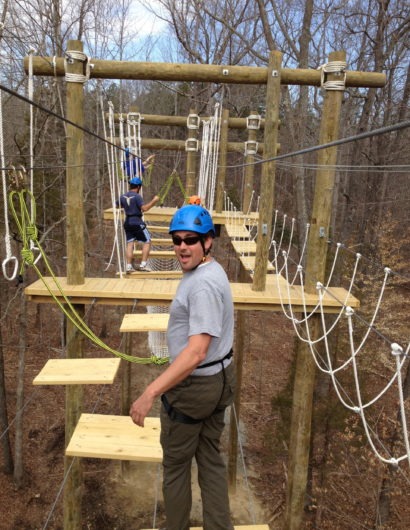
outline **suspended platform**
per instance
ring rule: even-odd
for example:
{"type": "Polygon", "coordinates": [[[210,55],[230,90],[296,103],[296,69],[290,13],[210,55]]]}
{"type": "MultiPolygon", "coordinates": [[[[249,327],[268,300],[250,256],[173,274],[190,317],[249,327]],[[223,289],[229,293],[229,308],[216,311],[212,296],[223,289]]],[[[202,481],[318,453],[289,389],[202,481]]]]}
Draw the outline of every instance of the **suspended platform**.
{"type": "Polygon", "coordinates": [[[149,313],[139,314],[132,313],[134,314],[125,314],[120,327],[120,332],[145,332],[149,331],[158,332],[165,332],[167,329],[169,318],[169,313],[149,313]]]}
{"type": "Polygon", "coordinates": [[[144,427],[137,426],[129,416],[120,416],[96,414],[83,414],[80,417],[66,450],[66,456],[140,461],[151,462],[162,462],[162,449],[160,443],[160,418],[145,417],[144,427]]]}
{"type": "Polygon", "coordinates": [[[33,381],[33,385],[61,385],[84,384],[113,384],[115,378],[119,369],[121,360],[120,358],[80,358],[76,359],[49,359],[43,368],[33,381]]]}
{"type": "MultiPolygon", "coordinates": [[[[174,298],[179,279],[173,279],[163,280],[149,277],[140,279],[139,274],[150,275],[154,273],[137,273],[128,278],[85,278],[83,285],[68,285],[65,277],[57,278],[63,292],[73,304],[88,304],[93,303],[105,305],[120,305],[124,306],[138,304],[143,306],[154,305],[161,305],[168,306],[174,298]]],[[[318,297],[316,293],[303,293],[301,286],[290,286],[284,285],[282,289],[278,289],[278,284],[273,280],[269,280],[264,291],[253,291],[251,283],[230,283],[231,287],[235,309],[252,310],[282,311],[282,305],[292,304],[293,311],[298,312],[304,311],[304,305],[307,311],[318,310],[318,297]]],[[[51,303],[53,299],[49,291],[62,301],[64,301],[59,290],[51,277],[44,277],[43,280],[38,280],[26,287],[25,292],[29,300],[39,303],[51,303]]],[[[324,297],[323,305],[325,313],[338,313],[342,305],[348,305],[354,308],[359,307],[359,300],[351,295],[347,296],[347,291],[340,287],[331,287],[324,297]]]]}
{"type": "MultiPolygon", "coordinates": [[[[147,224],[152,223],[162,223],[168,227],[173,216],[177,210],[177,208],[165,207],[160,207],[154,206],[148,211],[144,213],[144,220],[147,224]]],[[[233,214],[229,211],[216,212],[215,210],[210,212],[215,225],[225,225],[233,222],[233,214]]],[[[244,225],[257,222],[259,214],[256,212],[251,212],[246,215],[240,212],[235,212],[234,217],[234,223],[242,223],[244,225]]],[[[104,211],[103,220],[113,220],[114,216],[114,208],[109,208],[104,211]]],[[[117,212],[122,214],[122,210],[118,208],[117,212]]],[[[149,225],[147,229],[151,229],[149,225]]]]}

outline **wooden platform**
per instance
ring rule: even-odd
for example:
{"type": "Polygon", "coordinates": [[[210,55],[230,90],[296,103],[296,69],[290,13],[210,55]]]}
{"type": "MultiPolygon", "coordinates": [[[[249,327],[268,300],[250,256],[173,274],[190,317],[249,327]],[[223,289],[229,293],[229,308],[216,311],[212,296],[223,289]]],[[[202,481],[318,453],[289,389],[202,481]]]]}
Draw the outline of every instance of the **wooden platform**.
{"type": "Polygon", "coordinates": [[[121,360],[120,358],[82,358],[80,359],[49,359],[43,368],[33,381],[33,385],[61,385],[84,384],[112,384],[117,374],[121,360]]]}
{"type": "Polygon", "coordinates": [[[166,332],[168,325],[169,317],[169,313],[148,313],[144,314],[125,314],[120,327],[120,332],[145,332],[149,331],[166,332]]]}
{"type": "MultiPolygon", "coordinates": [[[[234,530],[269,530],[269,526],[266,524],[262,524],[260,525],[236,525],[234,526],[234,530]]],[[[191,527],[190,530],[203,530],[203,527],[191,527]]],[[[151,529],[154,530],[159,530],[157,529],[151,529]]],[[[150,529],[145,529],[148,530],[152,530],[150,529]]]]}
{"type": "MultiPolygon", "coordinates": [[[[183,273],[181,270],[163,271],[165,270],[156,271],[158,270],[146,271],[141,271],[137,270],[131,273],[123,272],[123,278],[136,278],[143,279],[147,278],[156,279],[178,279],[182,278],[183,273]]],[[[119,277],[119,272],[115,274],[119,277]]]]}
{"type": "MultiPolygon", "coordinates": [[[[134,305],[135,301],[142,305],[169,305],[174,298],[179,280],[165,280],[146,278],[86,278],[83,285],[68,285],[66,277],[58,277],[58,281],[66,296],[70,297],[71,303],[88,304],[92,303],[114,305],[134,305]]],[[[280,294],[276,282],[267,282],[265,291],[252,291],[252,283],[231,283],[231,287],[235,309],[282,311],[280,294]]],[[[330,313],[339,312],[342,302],[354,308],[360,307],[359,300],[351,294],[345,303],[346,290],[339,287],[332,287],[330,290],[333,296],[328,295],[324,296],[324,304],[325,312],[330,313]]],[[[47,288],[40,279],[25,288],[25,293],[31,301],[39,303],[49,303],[53,301],[47,288]]],[[[301,286],[292,286],[290,290],[290,297],[288,297],[287,289],[282,289],[282,298],[285,305],[291,302],[295,312],[303,311],[302,294],[301,286]]],[[[307,311],[316,308],[318,302],[318,297],[316,293],[309,294],[305,293],[307,311]]],[[[44,277],[44,281],[48,284],[50,290],[58,296],[59,292],[51,277],[44,277]]]]}
{"type": "MultiPolygon", "coordinates": [[[[144,220],[147,224],[154,223],[162,223],[168,226],[177,209],[174,207],[159,207],[155,206],[148,211],[144,213],[144,220]]],[[[218,212],[212,211],[211,214],[214,224],[219,225],[229,223],[232,221],[232,212],[226,211],[218,212]]],[[[246,216],[240,212],[235,212],[235,221],[241,222],[241,219],[249,221],[256,222],[259,215],[257,212],[252,212],[246,215],[246,216]]],[[[113,208],[110,208],[106,210],[105,209],[103,217],[106,220],[113,220],[113,208]]]]}
{"type": "Polygon", "coordinates": [[[66,450],[66,455],[71,456],[97,458],[155,462],[162,462],[162,449],[160,443],[160,418],[145,418],[145,427],[139,427],[133,423],[129,416],[118,416],[94,414],[82,414],[66,450]]]}

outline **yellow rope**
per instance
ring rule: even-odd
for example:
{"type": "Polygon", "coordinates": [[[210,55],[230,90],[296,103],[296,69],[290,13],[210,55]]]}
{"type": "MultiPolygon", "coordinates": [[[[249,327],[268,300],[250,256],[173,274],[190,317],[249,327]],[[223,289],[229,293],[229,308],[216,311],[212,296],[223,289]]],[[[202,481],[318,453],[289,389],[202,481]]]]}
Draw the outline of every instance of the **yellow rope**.
{"type": "Polygon", "coordinates": [[[185,202],[187,200],[187,196],[181,179],[176,170],[173,170],[163,185],[157,195],[160,197],[160,204],[163,204],[171,188],[175,180],[178,185],[185,202]]]}
{"type": "Polygon", "coordinates": [[[56,303],[65,315],[76,327],[81,332],[90,340],[98,346],[118,357],[130,362],[145,364],[154,364],[161,365],[167,363],[169,358],[163,358],[155,356],[146,357],[135,357],[116,350],[110,347],[106,344],[97,336],[93,332],[82,319],[64,293],[62,288],[51,268],[46,255],[38,241],[38,232],[35,223],[35,213],[36,209],[34,195],[28,190],[23,190],[19,191],[12,191],[9,195],[9,204],[18,229],[22,238],[23,246],[21,253],[22,259],[20,274],[22,274],[25,266],[32,266],[56,303]],[[36,259],[33,252],[34,247],[38,249],[49,273],[53,280],[56,287],[64,300],[64,305],[52,291],[36,264],[36,259]],[[26,203],[25,194],[29,196],[32,206],[32,216],[30,217],[26,203]],[[20,218],[17,214],[14,203],[14,197],[18,197],[20,212],[20,218]],[[30,249],[30,242],[34,243],[30,249]]]}

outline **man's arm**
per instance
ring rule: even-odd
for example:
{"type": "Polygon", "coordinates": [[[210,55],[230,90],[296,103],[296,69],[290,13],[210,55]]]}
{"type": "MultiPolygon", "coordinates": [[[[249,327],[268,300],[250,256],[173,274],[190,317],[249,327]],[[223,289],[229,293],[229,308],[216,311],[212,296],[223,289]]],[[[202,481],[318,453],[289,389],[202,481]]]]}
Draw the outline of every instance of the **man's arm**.
{"type": "Polygon", "coordinates": [[[157,195],[155,195],[151,201],[141,206],[141,211],[144,212],[145,212],[152,208],[160,199],[161,198],[157,195]]]}
{"type": "Polygon", "coordinates": [[[130,409],[130,415],[135,424],[140,426],[144,426],[144,420],[151,408],[156,398],[186,378],[206,357],[207,351],[211,340],[211,336],[207,334],[199,334],[190,337],[187,345],[163,373],[159,376],[147,387],[143,393],[132,405],[130,409]]]}

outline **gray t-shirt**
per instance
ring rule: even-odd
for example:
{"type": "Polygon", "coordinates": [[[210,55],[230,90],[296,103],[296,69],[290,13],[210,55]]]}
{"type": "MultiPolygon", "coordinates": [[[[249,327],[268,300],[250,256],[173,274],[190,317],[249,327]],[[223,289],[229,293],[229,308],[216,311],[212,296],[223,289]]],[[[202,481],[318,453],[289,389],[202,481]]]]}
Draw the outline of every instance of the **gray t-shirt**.
{"type": "MultiPolygon", "coordinates": [[[[171,363],[187,345],[190,336],[205,333],[212,336],[206,359],[201,364],[224,358],[233,346],[234,314],[232,296],[229,282],[225,272],[217,261],[213,260],[202,264],[194,270],[185,273],[177,289],[176,295],[170,306],[170,315],[167,333],[168,348],[171,363]]],[[[221,363],[207,368],[193,370],[192,375],[204,376],[216,374],[222,369],[221,363]]],[[[224,366],[228,365],[232,359],[224,362],[224,366]]]]}

